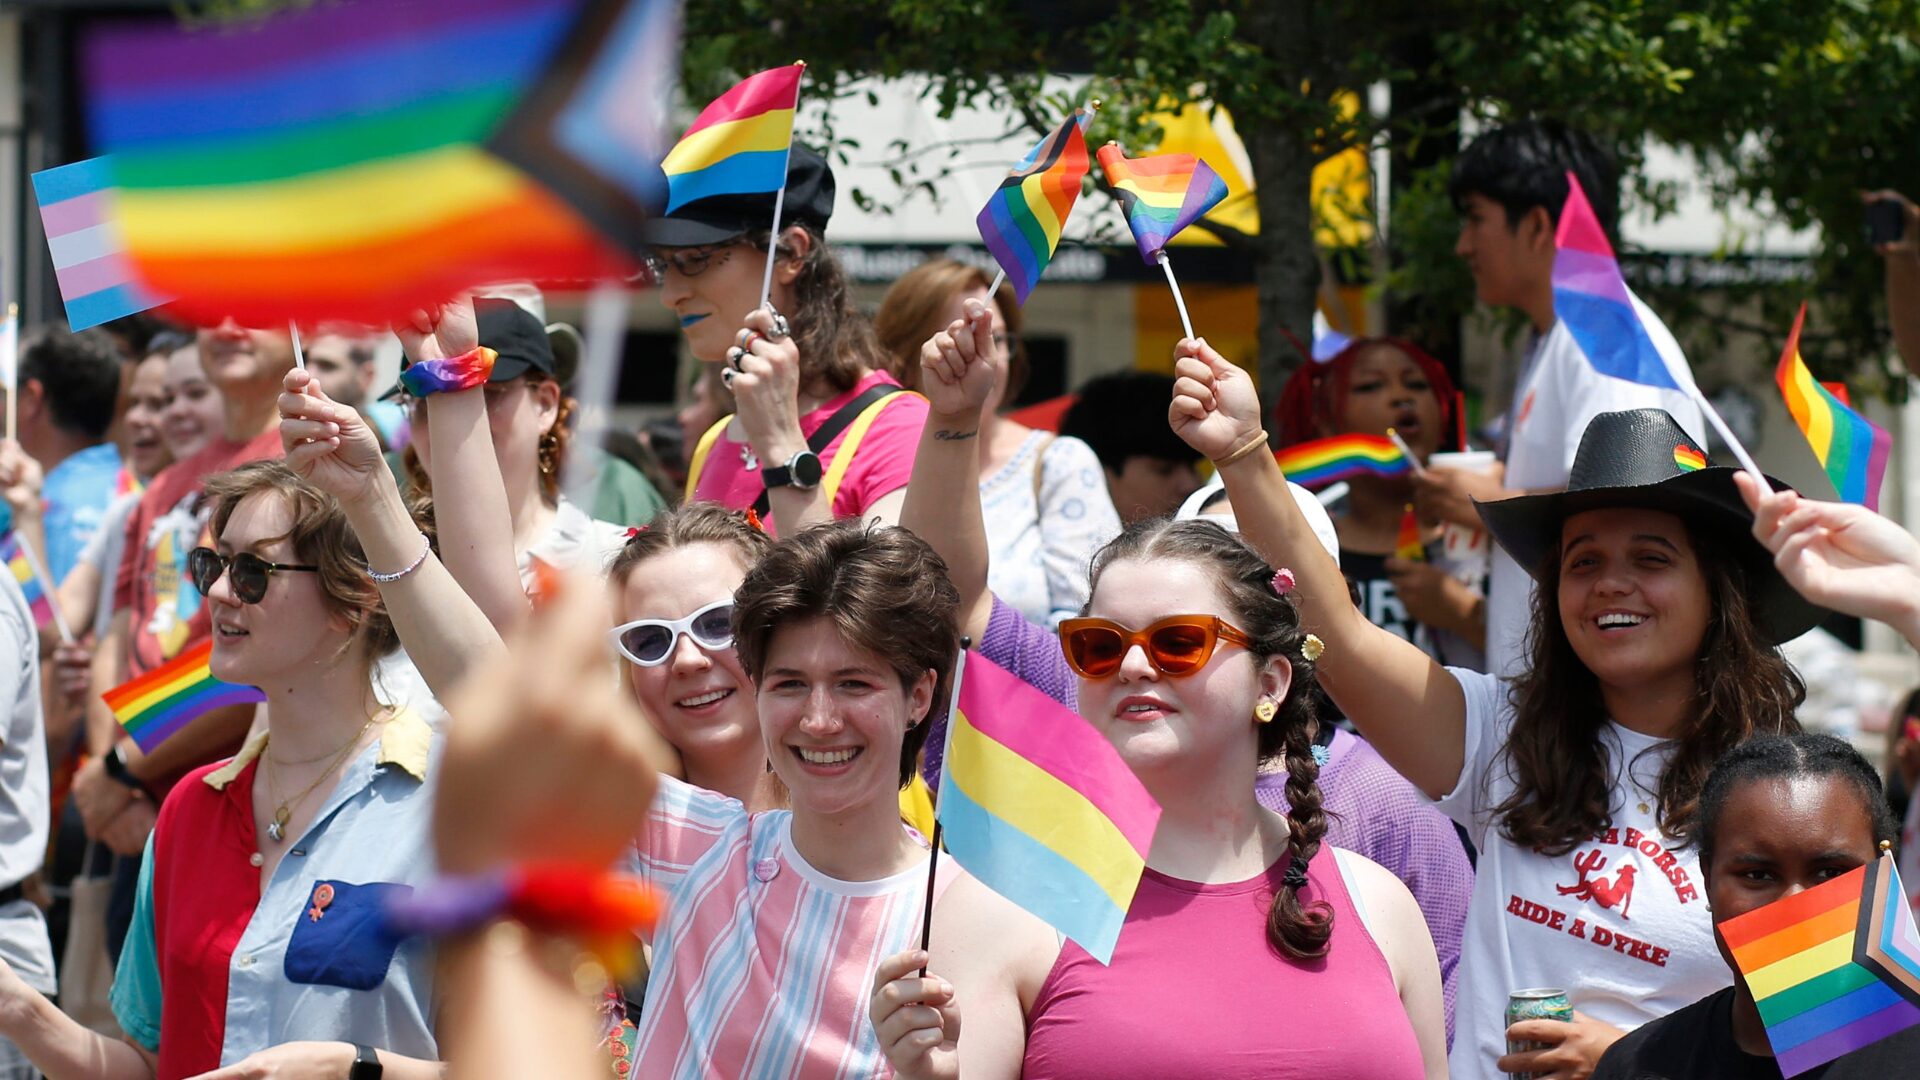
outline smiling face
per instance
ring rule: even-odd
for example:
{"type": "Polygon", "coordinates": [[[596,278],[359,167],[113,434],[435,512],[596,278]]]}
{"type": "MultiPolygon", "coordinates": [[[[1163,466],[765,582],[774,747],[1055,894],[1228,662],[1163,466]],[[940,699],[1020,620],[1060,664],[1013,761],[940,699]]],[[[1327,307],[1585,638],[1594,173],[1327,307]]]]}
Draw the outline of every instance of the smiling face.
{"type": "Polygon", "coordinates": [[[1644,687],[1670,680],[1691,678],[1710,621],[1712,602],[1707,579],[1684,523],[1674,514],[1642,508],[1607,508],[1571,515],[1563,525],[1558,594],[1559,620],[1575,653],[1604,686],[1619,688],[1644,687]]]}
{"type": "MultiPolygon", "coordinates": [[[[1703,867],[1712,917],[1716,924],[1829,881],[1871,861],[1877,854],[1874,821],[1858,787],[1842,776],[1828,774],[1756,778],[1729,791],[1718,817],[1710,865],[1703,867]]],[[[1716,942],[1730,969],[1738,970],[1716,934],[1716,942]]]]}
{"type": "Polygon", "coordinates": [[[166,376],[167,404],[160,421],[161,434],[174,460],[183,460],[205,448],[224,428],[224,395],[205,374],[197,346],[187,346],[173,352],[167,359],[166,376]]]}
{"type": "MultiPolygon", "coordinates": [[[[224,681],[267,688],[329,665],[348,641],[351,631],[343,616],[330,605],[315,572],[277,571],[269,574],[266,593],[258,604],[243,604],[234,596],[230,571],[222,574],[207,594],[213,630],[212,674],[224,681]]],[[[265,490],[245,497],[235,508],[212,546],[224,557],[247,551],[271,563],[307,564],[286,537],[294,523],[284,497],[265,490]]]]}
{"type": "Polygon", "coordinates": [[[777,628],[770,637],[758,699],[760,728],[777,775],[790,791],[794,811],[833,817],[897,805],[903,740],[908,726],[923,722],[931,705],[936,676],[931,670],[904,687],[900,675],[877,655],[848,641],[827,618],[815,618],[777,628]]]}
{"type": "Polygon", "coordinates": [[[1422,461],[1439,447],[1442,436],[1440,402],[1424,370],[1398,347],[1383,342],[1364,349],[1353,361],[1337,430],[1326,435],[1357,433],[1383,436],[1390,426],[1407,442],[1422,461]]]}
{"type": "MultiPolygon", "coordinates": [[[[1206,777],[1254,763],[1258,756],[1257,731],[1250,713],[1259,696],[1285,699],[1291,670],[1278,657],[1262,662],[1244,647],[1222,640],[1204,665],[1190,674],[1170,678],[1151,665],[1142,646],[1130,647],[1114,676],[1077,682],[1079,713],[1105,735],[1135,772],[1144,776],[1179,772],[1206,777]]],[[[1090,616],[1109,619],[1135,632],[1172,615],[1215,615],[1236,626],[1240,622],[1205,567],[1187,560],[1165,559],[1119,559],[1103,567],[1089,605],[1090,616]]]]}
{"type": "Polygon", "coordinates": [[[168,404],[167,378],[168,362],[166,357],[157,354],[147,357],[135,366],[128,388],[128,406],[123,418],[123,442],[129,464],[138,477],[151,478],[172,461],[172,456],[161,432],[161,418],[168,404]]]}
{"type": "MultiPolygon", "coordinates": [[[[624,664],[634,696],[664,738],[685,755],[706,759],[738,755],[766,756],[760,733],[754,688],[731,647],[709,653],[688,634],[679,635],[666,662],[652,667],[624,664]]],[[[746,575],[746,565],[734,547],[715,543],[698,543],[665,551],[633,566],[621,592],[620,623],[641,619],[678,620],[717,601],[729,600],[746,575]]]]}

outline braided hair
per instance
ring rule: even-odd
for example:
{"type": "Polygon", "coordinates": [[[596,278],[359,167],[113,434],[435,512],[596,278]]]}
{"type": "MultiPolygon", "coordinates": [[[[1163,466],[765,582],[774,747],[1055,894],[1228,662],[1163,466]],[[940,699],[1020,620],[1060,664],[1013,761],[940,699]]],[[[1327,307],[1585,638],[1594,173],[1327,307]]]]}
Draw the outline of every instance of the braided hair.
{"type": "Polygon", "coordinates": [[[1124,559],[1178,559],[1211,569],[1231,611],[1220,613],[1248,635],[1257,662],[1278,656],[1288,660],[1292,673],[1290,688],[1273,721],[1257,726],[1257,746],[1262,763],[1281,756],[1287,771],[1285,790],[1289,805],[1288,865],[1268,912],[1267,937],[1271,946],[1296,960],[1324,956],[1332,930],[1333,910],[1324,900],[1303,906],[1298,892],[1306,883],[1306,868],[1318,852],[1327,827],[1318,782],[1319,767],[1312,752],[1317,723],[1313,705],[1316,682],[1313,662],[1302,652],[1307,636],[1293,601],[1273,590],[1274,570],[1232,533],[1213,522],[1202,520],[1173,521],[1162,518],[1135,523],[1095,555],[1090,572],[1094,589],[1107,566],[1124,559]]]}

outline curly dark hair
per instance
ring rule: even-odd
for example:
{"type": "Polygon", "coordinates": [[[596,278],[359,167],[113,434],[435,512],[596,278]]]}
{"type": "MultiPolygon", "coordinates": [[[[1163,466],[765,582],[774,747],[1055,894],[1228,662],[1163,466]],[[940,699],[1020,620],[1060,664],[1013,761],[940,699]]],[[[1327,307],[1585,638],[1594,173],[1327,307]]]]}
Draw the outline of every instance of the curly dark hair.
{"type": "Polygon", "coordinates": [[[949,681],[960,643],[956,616],[960,598],[938,553],[903,527],[872,525],[848,519],[813,526],[773,545],[754,565],[735,594],[733,628],[736,656],[757,687],[761,681],[773,635],[782,627],[816,618],[829,619],[847,642],[876,655],[897,673],[905,689],[931,670],[937,676],[928,715],[903,733],[898,781],[903,789],[912,781],[921,747],[948,699],[949,681]]]}
{"type": "MultiPolygon", "coordinates": [[[[1516,717],[1501,753],[1515,788],[1495,809],[1503,836],[1514,844],[1553,855],[1564,854],[1611,822],[1614,767],[1598,736],[1608,718],[1598,679],[1574,652],[1561,623],[1558,601],[1560,551],[1556,547],[1539,568],[1528,635],[1529,666],[1510,689],[1516,717]]],[[[1701,521],[1686,520],[1687,534],[1709,588],[1710,621],[1695,656],[1696,706],[1674,737],[1677,748],[1661,772],[1657,787],[1659,826],[1680,846],[1692,836],[1702,788],[1716,759],[1757,735],[1795,734],[1801,729],[1794,713],[1806,695],[1800,676],[1758,629],[1750,600],[1755,575],[1766,571],[1745,552],[1755,546],[1729,531],[1701,521]]]]}
{"type": "MultiPolygon", "coordinates": [[[[1251,639],[1249,650],[1260,663],[1274,656],[1284,657],[1293,669],[1289,691],[1274,720],[1257,726],[1257,746],[1262,763],[1281,756],[1289,775],[1284,789],[1289,803],[1289,865],[1306,866],[1318,852],[1327,827],[1318,782],[1319,767],[1311,752],[1318,724],[1313,703],[1317,684],[1314,665],[1301,651],[1307,635],[1293,601],[1274,592],[1274,569],[1233,534],[1212,521],[1158,518],[1135,523],[1094,555],[1090,579],[1095,590],[1105,569],[1120,559],[1183,560],[1212,570],[1231,610],[1223,615],[1251,639]]],[[[1333,910],[1324,900],[1304,907],[1294,887],[1284,885],[1277,890],[1268,913],[1268,943],[1285,955],[1299,960],[1325,955],[1333,926],[1333,910]]]]}

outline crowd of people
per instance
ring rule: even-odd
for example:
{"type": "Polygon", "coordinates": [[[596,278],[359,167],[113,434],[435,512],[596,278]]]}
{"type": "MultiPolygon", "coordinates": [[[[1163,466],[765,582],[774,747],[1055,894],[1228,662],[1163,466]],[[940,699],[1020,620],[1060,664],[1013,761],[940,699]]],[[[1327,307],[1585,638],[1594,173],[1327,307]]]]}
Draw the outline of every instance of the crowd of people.
{"type": "MultiPolygon", "coordinates": [[[[1533,333],[1492,453],[1472,453],[1453,380],[1416,341],[1370,336],[1295,372],[1266,416],[1250,376],[1199,338],[1178,343],[1170,376],[1131,371],[1087,384],[1053,432],[1005,416],[1029,375],[1019,304],[974,266],[937,258],[902,276],[870,315],[859,309],[827,236],[836,193],[827,160],[796,145],[776,228],[773,195],[699,199],[647,224],[659,294],[704,370],[674,491],[643,452],[576,442],[571,391],[581,340],[525,285],[455,297],[393,328],[408,373],[380,394],[374,337],[330,327],[305,342],[229,323],[187,332],[142,317],[104,331],[29,334],[19,359],[16,438],[0,442],[0,487],[15,548],[43,553],[49,580],[0,578],[0,1080],[12,1077],[850,1076],[955,1077],[1779,1077],[1765,1024],[1715,925],[1878,859],[1920,770],[1920,714],[1890,735],[1886,779],[1846,741],[1801,731],[1802,679],[1779,649],[1834,610],[1887,623],[1920,648],[1920,543],[1888,519],[1710,464],[1691,399],[1597,375],[1552,309],[1553,231],[1572,173],[1611,230],[1618,182],[1594,140],[1560,124],[1524,121],[1481,134],[1452,171],[1460,247],[1484,303],[1519,311],[1533,333]],[[1111,959],[1104,962],[946,857],[929,873],[958,655],[968,645],[1105,736],[1161,811],[1111,959]],[[591,936],[512,916],[492,901],[513,875],[544,866],[618,867],[660,901],[626,971],[591,936]],[[101,697],[211,641],[210,674],[263,692],[264,702],[210,709],[142,753],[101,697]],[[1421,468],[1314,493],[1290,481],[1270,448],[1391,429],[1421,468]],[[1561,989],[1571,1018],[1509,1020],[1510,992],[1561,989]],[[393,920],[425,896],[443,933],[401,933],[393,920]],[[561,491],[574,459],[590,474],[591,506],[561,491]]],[[[1825,1065],[1827,1080],[1920,1073],[1920,1028],[1825,1065]]],[[[1671,334],[1641,305],[1655,347],[1684,366],[1671,334]]]]}

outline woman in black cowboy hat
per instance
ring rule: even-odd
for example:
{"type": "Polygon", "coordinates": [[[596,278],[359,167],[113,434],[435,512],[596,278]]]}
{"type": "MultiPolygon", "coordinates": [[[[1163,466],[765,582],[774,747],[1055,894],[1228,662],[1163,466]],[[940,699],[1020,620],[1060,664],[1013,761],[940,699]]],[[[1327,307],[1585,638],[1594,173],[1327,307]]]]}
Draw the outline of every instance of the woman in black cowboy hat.
{"type": "Polygon", "coordinates": [[[1481,852],[1463,947],[1451,1067],[1455,1077],[1492,1077],[1503,1071],[1583,1077],[1620,1033],[1727,985],[1729,975],[1717,955],[1691,830],[1701,788],[1716,757],[1754,735],[1793,732],[1804,688],[1776,647],[1814,625],[1821,612],[1788,587],[1750,532],[1752,521],[1727,468],[1715,467],[1669,415],[1657,409],[1603,414],[1586,429],[1566,492],[1481,504],[1481,514],[1496,540],[1538,580],[1527,673],[1512,681],[1441,666],[1355,611],[1337,568],[1314,541],[1265,445],[1258,402],[1248,377],[1200,341],[1180,344],[1171,420],[1176,432],[1218,464],[1246,537],[1275,564],[1291,566],[1306,623],[1326,641],[1319,667],[1327,692],[1389,761],[1471,833],[1481,852]],[[1504,1012],[1510,990],[1564,987],[1576,1011],[1575,1022],[1526,1021],[1507,1028],[1504,1012]],[[1545,1047],[1509,1055],[1507,1040],[1545,1047]]]}

